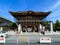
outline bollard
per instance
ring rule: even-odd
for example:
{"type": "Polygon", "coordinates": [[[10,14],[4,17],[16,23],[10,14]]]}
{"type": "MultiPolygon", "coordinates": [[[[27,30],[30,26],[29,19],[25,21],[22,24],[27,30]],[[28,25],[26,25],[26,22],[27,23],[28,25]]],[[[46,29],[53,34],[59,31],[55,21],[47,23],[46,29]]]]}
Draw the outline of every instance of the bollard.
{"type": "Polygon", "coordinates": [[[18,39],[20,38],[17,38],[17,45],[18,45],[18,39]]]}
{"type": "Polygon", "coordinates": [[[29,36],[27,39],[28,45],[30,44],[29,41],[30,41],[29,38],[29,36]]]}

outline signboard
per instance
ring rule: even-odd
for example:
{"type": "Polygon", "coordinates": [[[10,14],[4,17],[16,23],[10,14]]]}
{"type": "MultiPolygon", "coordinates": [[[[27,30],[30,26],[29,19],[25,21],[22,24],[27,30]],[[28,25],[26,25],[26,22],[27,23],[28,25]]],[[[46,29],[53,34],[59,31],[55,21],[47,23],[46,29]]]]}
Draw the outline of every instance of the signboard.
{"type": "Polygon", "coordinates": [[[51,38],[49,37],[41,37],[40,39],[40,43],[51,43],[51,38]]]}
{"type": "Polygon", "coordinates": [[[5,35],[4,34],[0,34],[0,43],[5,43],[5,35]]]}

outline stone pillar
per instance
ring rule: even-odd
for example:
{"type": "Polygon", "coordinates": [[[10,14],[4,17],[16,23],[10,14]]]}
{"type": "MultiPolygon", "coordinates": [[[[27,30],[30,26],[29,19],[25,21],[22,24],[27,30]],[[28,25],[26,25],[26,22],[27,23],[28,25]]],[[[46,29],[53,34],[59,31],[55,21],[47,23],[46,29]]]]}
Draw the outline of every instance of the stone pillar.
{"type": "Polygon", "coordinates": [[[0,31],[3,31],[3,27],[0,27],[0,31]]]}
{"type": "Polygon", "coordinates": [[[51,34],[53,31],[53,24],[54,23],[50,22],[50,26],[51,34]]]}
{"type": "Polygon", "coordinates": [[[42,26],[43,25],[39,24],[39,32],[43,31],[42,30],[42,26]]]}
{"type": "Polygon", "coordinates": [[[20,23],[18,26],[18,33],[22,33],[22,28],[20,23]]]}
{"type": "Polygon", "coordinates": [[[43,26],[43,31],[45,31],[45,26],[43,26]]]}

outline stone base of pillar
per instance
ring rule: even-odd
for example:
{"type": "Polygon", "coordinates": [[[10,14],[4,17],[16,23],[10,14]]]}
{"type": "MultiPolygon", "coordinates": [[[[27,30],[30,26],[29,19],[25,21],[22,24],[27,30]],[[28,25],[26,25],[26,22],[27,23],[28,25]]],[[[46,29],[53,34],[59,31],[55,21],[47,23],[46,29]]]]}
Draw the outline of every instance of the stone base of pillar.
{"type": "Polygon", "coordinates": [[[27,35],[27,30],[26,33],[27,35]]]}
{"type": "Polygon", "coordinates": [[[20,33],[22,34],[22,30],[20,33]]]}

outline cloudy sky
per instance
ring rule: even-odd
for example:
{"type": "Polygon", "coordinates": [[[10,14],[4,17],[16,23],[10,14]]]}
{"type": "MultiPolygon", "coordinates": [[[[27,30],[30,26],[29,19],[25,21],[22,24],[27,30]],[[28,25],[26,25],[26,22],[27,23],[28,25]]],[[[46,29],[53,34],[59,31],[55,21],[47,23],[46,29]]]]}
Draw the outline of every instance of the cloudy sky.
{"type": "Polygon", "coordinates": [[[44,11],[42,12],[52,11],[50,15],[45,18],[45,20],[52,20],[54,23],[57,19],[58,20],[60,21],[60,0],[0,0],[0,17],[1,17],[5,18],[14,22],[14,20],[15,20],[13,16],[12,17],[10,13],[9,15],[9,11],[26,11],[30,10],[35,11],[44,11]]]}

